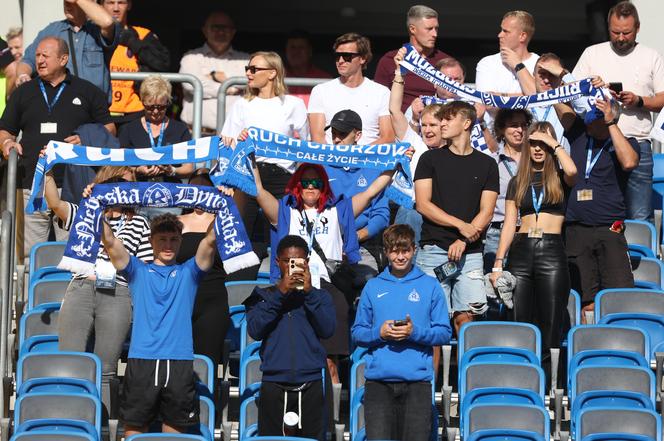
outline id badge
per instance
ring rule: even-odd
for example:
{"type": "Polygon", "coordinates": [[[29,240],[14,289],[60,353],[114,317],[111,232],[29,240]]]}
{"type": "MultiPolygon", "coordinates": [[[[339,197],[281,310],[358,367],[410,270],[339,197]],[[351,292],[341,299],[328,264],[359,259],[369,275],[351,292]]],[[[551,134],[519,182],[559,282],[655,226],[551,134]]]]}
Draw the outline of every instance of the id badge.
{"type": "Polygon", "coordinates": [[[310,265],[309,269],[310,271],[311,279],[311,283],[314,288],[319,289],[320,289],[320,280],[321,280],[319,268],[317,265],[310,265]]]}
{"type": "Polygon", "coordinates": [[[591,189],[583,189],[577,191],[577,201],[592,201],[593,199],[593,190],[591,189]]]}
{"type": "Polygon", "coordinates": [[[96,274],[95,287],[98,289],[107,289],[114,290],[116,283],[116,270],[112,263],[107,261],[98,260],[95,265],[95,276],[96,274]]]}
{"type": "Polygon", "coordinates": [[[40,126],[40,133],[43,134],[56,134],[57,132],[57,123],[53,122],[48,122],[46,123],[41,123],[40,126]]]}
{"type": "Polygon", "coordinates": [[[542,238],[543,236],[543,229],[539,228],[530,228],[528,231],[528,237],[531,238],[542,238]]]}

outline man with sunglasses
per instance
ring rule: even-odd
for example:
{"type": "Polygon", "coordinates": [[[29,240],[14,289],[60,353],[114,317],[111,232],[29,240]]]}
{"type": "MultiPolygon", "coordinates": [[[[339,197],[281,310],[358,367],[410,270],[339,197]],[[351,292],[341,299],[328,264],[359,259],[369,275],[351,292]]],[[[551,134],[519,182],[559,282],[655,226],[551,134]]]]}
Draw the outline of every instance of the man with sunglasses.
{"type": "Polygon", "coordinates": [[[362,135],[356,144],[375,144],[390,143],[394,141],[394,135],[390,120],[389,107],[389,89],[365,77],[363,73],[372,57],[370,41],[365,37],[355,33],[347,33],[337,38],[333,46],[335,62],[339,77],[330,81],[316,86],[312,90],[308,107],[310,132],[312,141],[322,143],[332,143],[331,133],[325,133],[325,127],[329,125],[335,114],[344,109],[351,109],[359,115],[363,123],[362,135]]]}
{"type": "MultiPolygon", "coordinates": [[[[244,76],[244,67],[249,63],[249,54],[235,50],[231,45],[236,32],[235,24],[229,15],[221,11],[214,11],[208,15],[202,28],[202,32],[206,39],[206,43],[201,47],[191,50],[184,55],[180,63],[180,73],[186,73],[194,75],[203,83],[203,99],[202,130],[204,134],[217,134],[217,95],[220,85],[227,79],[234,76],[244,76]]],[[[193,119],[193,86],[187,83],[183,83],[184,95],[181,119],[191,126],[193,119]]],[[[226,101],[227,112],[233,105],[241,89],[232,87],[227,90],[227,95],[233,95],[226,101]]]]}
{"type": "MultiPolygon", "coordinates": [[[[406,22],[410,44],[433,65],[450,56],[435,47],[439,27],[438,14],[434,9],[423,5],[414,5],[408,10],[406,22]]],[[[405,112],[415,99],[423,95],[434,95],[436,90],[432,84],[416,75],[406,75],[404,79],[404,93],[401,112],[405,112]]],[[[376,82],[390,88],[394,77],[394,58],[399,50],[395,49],[384,54],[379,61],[374,78],[376,82]]]]}

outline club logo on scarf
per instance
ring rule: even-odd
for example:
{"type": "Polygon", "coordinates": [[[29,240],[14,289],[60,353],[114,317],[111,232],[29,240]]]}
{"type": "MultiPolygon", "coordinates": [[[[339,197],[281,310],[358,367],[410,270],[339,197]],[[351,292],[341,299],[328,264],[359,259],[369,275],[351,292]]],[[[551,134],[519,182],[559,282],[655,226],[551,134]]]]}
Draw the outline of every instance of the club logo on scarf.
{"type": "Polygon", "coordinates": [[[217,165],[218,173],[223,174],[225,174],[230,164],[230,160],[226,158],[219,158],[217,165]]]}
{"type": "Polygon", "coordinates": [[[172,196],[169,190],[161,184],[157,183],[149,187],[145,192],[141,203],[145,206],[149,206],[159,208],[167,207],[172,206],[173,200],[172,196]]]}
{"type": "Polygon", "coordinates": [[[98,200],[94,198],[86,199],[84,204],[81,205],[79,209],[83,214],[82,218],[77,222],[75,222],[73,230],[78,243],[72,247],[72,251],[80,258],[92,258],[92,250],[94,246],[98,219],[98,212],[100,205],[98,200]]]}

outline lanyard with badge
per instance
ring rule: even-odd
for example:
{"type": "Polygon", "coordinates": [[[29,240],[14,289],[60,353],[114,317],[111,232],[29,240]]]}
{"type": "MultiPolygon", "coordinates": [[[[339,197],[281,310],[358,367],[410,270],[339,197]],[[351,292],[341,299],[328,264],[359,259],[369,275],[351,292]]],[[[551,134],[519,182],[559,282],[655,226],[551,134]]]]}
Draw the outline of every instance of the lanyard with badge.
{"type": "Polygon", "coordinates": [[[535,214],[535,218],[536,222],[534,228],[530,228],[528,232],[528,238],[543,238],[543,229],[538,228],[538,217],[543,203],[545,192],[544,186],[543,185],[539,197],[536,197],[536,193],[533,183],[530,185],[533,207],[535,214]]]}
{"type": "MultiPolygon", "coordinates": [[[[52,101],[53,102],[49,102],[45,87],[43,82],[40,78],[39,82],[39,86],[47,107],[49,117],[51,117],[53,109],[58,101],[66,85],[64,81],[61,83],[52,101]]],[[[57,133],[57,122],[45,122],[40,124],[40,134],[53,134],[57,133]]]]}
{"type": "Polygon", "coordinates": [[[508,172],[510,176],[510,177],[514,177],[516,173],[512,166],[507,158],[510,158],[506,155],[502,155],[501,153],[501,157],[500,161],[504,166],[508,172]]]}
{"type": "MultiPolygon", "coordinates": [[[[596,164],[610,140],[609,138],[594,157],[592,157],[592,151],[594,147],[595,138],[589,137],[586,148],[587,152],[585,174],[584,176],[586,185],[588,185],[592,170],[596,164]]],[[[584,201],[593,201],[593,190],[590,188],[585,188],[583,189],[577,190],[577,201],[581,202],[584,201]]]]}
{"type": "MultiPolygon", "coordinates": [[[[95,263],[95,288],[97,289],[114,290],[116,283],[116,270],[111,261],[102,260],[98,258],[95,263]]],[[[123,213],[117,225],[117,234],[118,236],[121,232],[126,220],[126,215],[123,213]]],[[[104,253],[108,254],[105,250],[104,253]]]]}
{"type": "Polygon", "coordinates": [[[152,135],[151,123],[147,120],[146,123],[148,131],[151,148],[159,147],[163,146],[162,145],[163,138],[166,121],[165,119],[161,124],[160,131],[156,146],[152,135]]]}
{"type": "MultiPolygon", "coordinates": [[[[311,254],[314,246],[315,235],[316,229],[320,216],[320,212],[317,212],[316,217],[313,222],[310,222],[304,210],[301,212],[303,221],[305,224],[308,235],[308,246],[309,254],[311,254]]],[[[320,275],[323,269],[319,267],[316,263],[312,262],[313,264],[309,266],[311,277],[311,283],[315,288],[320,289],[320,275]]]]}

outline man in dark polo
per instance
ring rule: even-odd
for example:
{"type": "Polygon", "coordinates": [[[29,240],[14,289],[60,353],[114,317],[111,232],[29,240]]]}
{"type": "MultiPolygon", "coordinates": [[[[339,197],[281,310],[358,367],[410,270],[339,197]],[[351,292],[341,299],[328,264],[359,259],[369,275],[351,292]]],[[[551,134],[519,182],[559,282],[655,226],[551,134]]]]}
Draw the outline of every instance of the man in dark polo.
{"type": "MultiPolygon", "coordinates": [[[[111,122],[106,96],[99,88],[87,81],[70,74],[66,67],[69,57],[69,50],[65,41],[57,37],[45,37],[38,45],[35,58],[38,76],[16,89],[12,95],[0,120],[0,143],[3,155],[6,159],[12,149],[16,149],[20,156],[17,181],[20,194],[17,194],[17,201],[26,203],[30,195],[33,177],[40,151],[52,139],[80,145],[80,137],[73,132],[80,126],[87,123],[102,123],[109,131],[114,132],[115,128],[111,122]],[[20,143],[16,141],[16,137],[22,130],[22,138],[20,143]]],[[[34,244],[47,241],[52,223],[58,240],[65,240],[68,233],[57,226],[47,211],[30,215],[24,214],[23,225],[17,222],[17,250],[27,258],[31,248],[34,244]]],[[[54,174],[57,185],[61,188],[64,166],[55,166],[54,174]]],[[[17,209],[18,219],[21,219],[22,209],[17,209]]]]}

